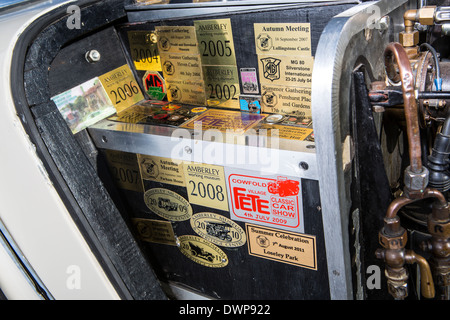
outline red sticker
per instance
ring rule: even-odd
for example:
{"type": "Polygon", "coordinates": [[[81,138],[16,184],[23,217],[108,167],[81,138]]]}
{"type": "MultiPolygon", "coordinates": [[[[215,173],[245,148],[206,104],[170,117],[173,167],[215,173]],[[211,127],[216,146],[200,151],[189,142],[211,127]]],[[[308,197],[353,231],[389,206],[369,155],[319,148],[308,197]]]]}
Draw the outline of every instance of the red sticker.
{"type": "Polygon", "coordinates": [[[300,215],[299,202],[300,186],[299,181],[289,179],[286,177],[280,176],[274,179],[235,174],[231,174],[228,178],[228,183],[230,198],[230,202],[232,209],[231,215],[235,220],[259,222],[260,224],[281,226],[285,229],[296,229],[300,227],[300,215]]]}

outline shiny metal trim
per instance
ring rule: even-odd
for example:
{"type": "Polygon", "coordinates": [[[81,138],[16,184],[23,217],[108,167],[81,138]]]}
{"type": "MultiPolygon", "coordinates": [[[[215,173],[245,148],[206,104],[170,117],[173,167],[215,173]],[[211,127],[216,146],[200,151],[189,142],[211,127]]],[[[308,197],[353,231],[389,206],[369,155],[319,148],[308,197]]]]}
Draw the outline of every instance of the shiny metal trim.
{"type": "Polygon", "coordinates": [[[318,168],[316,162],[315,146],[313,142],[279,139],[276,146],[269,137],[257,140],[254,135],[246,134],[236,135],[235,143],[210,139],[206,138],[204,130],[203,137],[197,137],[200,131],[181,128],[115,122],[108,120],[104,120],[88,128],[91,137],[97,148],[157,156],[177,160],[198,162],[254,171],[258,171],[262,174],[277,174],[317,180],[318,174],[318,168]],[[307,169],[301,166],[301,162],[307,163],[307,169]],[[216,157],[215,151],[224,152],[216,157]]]}
{"type": "Polygon", "coordinates": [[[0,219],[0,245],[2,245],[13,261],[16,265],[18,269],[23,275],[23,276],[30,284],[34,289],[41,300],[54,300],[54,298],[50,292],[46,287],[32,267],[14,240],[4,224],[0,219]]]}
{"type": "MultiPolygon", "coordinates": [[[[350,63],[354,63],[345,53],[351,39],[359,33],[363,35],[368,23],[373,17],[374,12],[379,14],[380,18],[387,15],[407,2],[406,0],[385,0],[379,1],[367,2],[354,7],[336,16],[331,20],[322,33],[316,52],[312,84],[312,113],[317,155],[317,164],[319,168],[319,180],[323,217],[331,299],[353,299],[351,264],[348,229],[350,213],[349,189],[345,184],[342,155],[343,151],[342,143],[346,137],[342,137],[339,128],[341,124],[340,113],[343,108],[347,109],[348,105],[341,105],[340,97],[343,92],[350,95],[350,83],[341,83],[343,73],[354,68],[350,63]]],[[[380,48],[380,56],[383,52],[385,48],[380,48]]],[[[356,55],[357,50],[353,50],[356,55]]]]}

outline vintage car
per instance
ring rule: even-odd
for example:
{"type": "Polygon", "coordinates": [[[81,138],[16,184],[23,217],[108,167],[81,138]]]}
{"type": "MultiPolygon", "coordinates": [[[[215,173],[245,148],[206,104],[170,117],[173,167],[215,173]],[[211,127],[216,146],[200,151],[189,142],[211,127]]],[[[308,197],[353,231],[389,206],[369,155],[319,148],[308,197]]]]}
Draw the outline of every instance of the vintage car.
{"type": "Polygon", "coordinates": [[[188,1],[152,0],[8,0],[0,2],[0,146],[0,287],[3,299],[44,300],[267,300],[448,300],[450,296],[450,219],[448,207],[450,134],[450,0],[379,0],[188,1]]]}

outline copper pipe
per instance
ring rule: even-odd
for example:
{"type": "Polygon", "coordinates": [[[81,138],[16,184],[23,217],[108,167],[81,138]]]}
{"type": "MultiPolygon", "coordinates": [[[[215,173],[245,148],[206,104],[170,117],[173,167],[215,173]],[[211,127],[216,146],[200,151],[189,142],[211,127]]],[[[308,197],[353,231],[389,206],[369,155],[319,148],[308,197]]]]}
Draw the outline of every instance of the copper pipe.
{"type": "Polygon", "coordinates": [[[444,195],[439,191],[435,189],[431,188],[426,188],[424,191],[424,198],[435,198],[439,201],[441,206],[444,207],[448,206],[447,205],[447,201],[444,195]]]}
{"type": "Polygon", "coordinates": [[[418,109],[415,98],[414,89],[414,78],[409,60],[406,52],[401,44],[393,42],[389,44],[386,48],[384,53],[386,70],[391,73],[394,68],[392,58],[393,55],[397,63],[400,75],[400,79],[402,83],[402,87],[404,103],[404,109],[405,113],[407,134],[409,146],[410,163],[411,171],[415,173],[421,173],[422,171],[421,148],[418,115],[418,109]]]}
{"type": "Polygon", "coordinates": [[[428,263],[426,259],[420,255],[411,250],[406,251],[405,259],[408,264],[418,263],[421,277],[420,281],[421,283],[421,289],[422,295],[426,298],[430,298],[428,299],[434,298],[435,294],[435,289],[433,280],[430,268],[428,263]]]}
{"type": "Polygon", "coordinates": [[[444,207],[448,205],[444,195],[439,191],[435,189],[431,188],[427,188],[422,192],[420,197],[414,198],[409,198],[405,196],[399,197],[392,201],[387,210],[386,214],[385,219],[394,219],[399,211],[402,207],[415,201],[427,198],[436,198],[440,203],[440,205],[444,207]]]}
{"type": "Polygon", "coordinates": [[[414,199],[411,199],[404,196],[401,196],[392,201],[389,206],[386,213],[386,219],[394,219],[396,216],[398,212],[402,207],[415,201],[414,199]]]}

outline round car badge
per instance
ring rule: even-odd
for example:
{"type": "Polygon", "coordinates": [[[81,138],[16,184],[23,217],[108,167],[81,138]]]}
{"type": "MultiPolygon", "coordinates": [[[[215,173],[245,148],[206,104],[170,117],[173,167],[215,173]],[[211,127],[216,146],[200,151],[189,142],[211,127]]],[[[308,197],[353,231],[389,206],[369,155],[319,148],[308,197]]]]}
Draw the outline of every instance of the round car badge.
{"type": "Polygon", "coordinates": [[[279,114],[273,114],[275,115],[271,115],[265,118],[265,122],[271,124],[273,124],[281,122],[284,118],[284,116],[279,114]]]}
{"type": "Polygon", "coordinates": [[[191,109],[191,112],[194,113],[198,113],[206,111],[208,109],[205,107],[198,107],[191,109]]]}
{"type": "Polygon", "coordinates": [[[179,105],[172,104],[168,104],[164,106],[163,105],[162,110],[169,111],[177,110],[178,109],[182,107],[179,105]]]}
{"type": "Polygon", "coordinates": [[[153,115],[153,119],[158,120],[162,120],[168,117],[168,114],[162,113],[157,114],[153,115]]]}
{"type": "Polygon", "coordinates": [[[182,118],[182,115],[172,115],[166,120],[171,121],[177,121],[182,118]]]}

